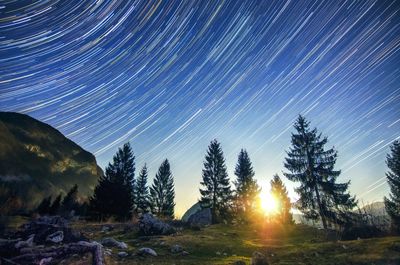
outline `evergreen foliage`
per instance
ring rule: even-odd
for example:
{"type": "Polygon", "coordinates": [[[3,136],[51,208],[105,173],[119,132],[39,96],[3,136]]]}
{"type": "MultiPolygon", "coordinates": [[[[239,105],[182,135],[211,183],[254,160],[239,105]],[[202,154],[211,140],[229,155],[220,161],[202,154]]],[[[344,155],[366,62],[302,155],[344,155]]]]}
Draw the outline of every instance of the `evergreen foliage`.
{"type": "Polygon", "coordinates": [[[274,196],[279,204],[278,210],[279,209],[278,213],[276,216],[277,221],[283,224],[294,224],[292,213],[290,212],[291,208],[291,204],[286,187],[278,175],[276,173],[270,183],[271,187],[271,192],[272,196],[274,196]]]}
{"type": "Polygon", "coordinates": [[[61,207],[62,195],[63,194],[59,194],[55,199],[51,205],[49,209],[49,213],[50,215],[54,215],[58,214],[61,207]]]}
{"type": "Polygon", "coordinates": [[[306,218],[315,220],[320,218],[325,229],[328,227],[328,222],[339,224],[343,223],[351,209],[355,207],[356,203],[355,197],[350,196],[348,189],[350,182],[344,183],[336,183],[336,179],[340,175],[340,171],[334,170],[337,156],[337,151],[332,148],[325,150],[325,146],[328,140],[319,133],[316,128],[310,129],[309,122],[300,114],[294,125],[297,133],[292,133],[291,142],[292,146],[287,153],[287,157],[284,164],[285,168],[291,173],[283,173],[289,180],[300,183],[300,187],[296,188],[296,191],[300,196],[297,206],[304,214],[306,218]]]}
{"type": "Polygon", "coordinates": [[[175,205],[174,200],[175,196],[174,185],[172,174],[170,169],[170,165],[167,159],[166,159],[159,168],[158,172],[155,177],[152,185],[150,188],[150,195],[151,207],[153,214],[159,217],[164,218],[174,218],[174,209],[175,205]]]}
{"type": "Polygon", "coordinates": [[[40,214],[40,215],[44,215],[49,213],[50,212],[50,208],[52,199],[52,196],[47,196],[49,197],[45,197],[40,203],[36,209],[36,212],[40,214]]]}
{"type": "Polygon", "coordinates": [[[135,157],[133,154],[130,144],[126,143],[123,147],[119,149],[113,158],[113,163],[109,163],[105,171],[105,176],[101,177],[92,197],[90,200],[90,209],[93,215],[101,219],[111,217],[115,217],[119,220],[125,220],[131,217],[134,204],[134,179],[135,163],[134,161],[135,157]]]}
{"type": "Polygon", "coordinates": [[[238,215],[244,219],[250,218],[251,214],[255,212],[256,204],[260,192],[260,188],[254,178],[255,174],[250,159],[246,150],[241,149],[235,169],[236,180],[234,183],[236,188],[235,195],[235,208],[238,215]]]}
{"type": "Polygon", "coordinates": [[[389,197],[384,197],[385,206],[386,210],[389,215],[391,219],[392,227],[395,233],[400,233],[400,141],[394,141],[390,148],[391,153],[387,155],[386,163],[389,169],[389,170],[386,174],[387,180],[390,188],[390,192],[389,197]]]}
{"type": "Polygon", "coordinates": [[[149,205],[150,207],[149,200],[149,189],[147,183],[148,176],[148,172],[146,164],[145,164],[141,170],[137,179],[135,187],[136,203],[136,211],[139,213],[147,213],[149,210],[149,205]]]}
{"type": "Polygon", "coordinates": [[[202,180],[201,185],[204,187],[200,189],[201,196],[200,203],[203,208],[210,208],[212,215],[212,222],[216,223],[222,220],[230,218],[230,212],[232,196],[232,193],[226,168],[224,156],[220,144],[217,140],[213,140],[210,144],[208,148],[204,163],[203,162],[204,167],[202,171],[202,180]]]}

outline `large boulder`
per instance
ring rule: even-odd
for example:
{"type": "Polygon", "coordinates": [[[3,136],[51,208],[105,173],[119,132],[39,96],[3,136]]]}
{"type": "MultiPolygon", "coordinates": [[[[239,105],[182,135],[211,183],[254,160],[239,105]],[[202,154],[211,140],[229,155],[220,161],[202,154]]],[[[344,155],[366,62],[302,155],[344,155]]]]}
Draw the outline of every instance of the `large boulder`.
{"type": "Polygon", "coordinates": [[[188,219],[188,224],[192,226],[199,226],[210,225],[212,222],[212,218],[211,209],[209,208],[205,208],[191,215],[188,219]]]}
{"type": "Polygon", "coordinates": [[[176,232],[175,228],[168,224],[154,217],[150,214],[143,214],[140,219],[139,222],[139,234],[148,236],[149,235],[167,235],[172,234],[176,232]]]}
{"type": "Polygon", "coordinates": [[[268,262],[265,255],[259,252],[255,251],[252,255],[251,261],[251,265],[268,265],[268,262]]]}
{"type": "Polygon", "coordinates": [[[121,241],[118,241],[113,238],[109,237],[105,238],[104,238],[99,242],[105,247],[115,247],[121,249],[126,249],[128,248],[127,244],[121,241]]]}

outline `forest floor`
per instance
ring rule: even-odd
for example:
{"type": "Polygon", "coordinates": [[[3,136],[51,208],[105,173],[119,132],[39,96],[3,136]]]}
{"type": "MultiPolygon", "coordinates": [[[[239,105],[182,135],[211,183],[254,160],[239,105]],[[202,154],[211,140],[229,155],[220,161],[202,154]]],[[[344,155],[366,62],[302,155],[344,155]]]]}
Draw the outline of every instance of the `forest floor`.
{"type": "MultiPolygon", "coordinates": [[[[316,264],[320,265],[329,264],[381,264],[389,265],[400,264],[400,237],[385,237],[347,241],[327,240],[324,231],[302,225],[296,225],[290,228],[265,228],[249,226],[213,225],[200,230],[184,229],[176,234],[168,236],[138,237],[134,229],[130,229],[123,225],[112,224],[114,230],[106,232],[101,230],[104,225],[83,223],[77,223],[74,227],[81,231],[92,240],[99,240],[105,237],[112,237],[128,244],[128,249],[122,250],[129,253],[127,257],[122,258],[117,255],[121,250],[113,249],[111,255],[106,255],[107,264],[200,264],[230,264],[240,260],[250,265],[252,253],[257,250],[266,256],[270,264],[316,264]],[[143,257],[135,254],[140,247],[150,247],[158,253],[157,257],[143,257]],[[181,246],[190,254],[184,255],[171,253],[170,248],[176,244],[181,246]]],[[[64,264],[89,264],[90,256],[85,257],[75,257],[64,264]]]]}

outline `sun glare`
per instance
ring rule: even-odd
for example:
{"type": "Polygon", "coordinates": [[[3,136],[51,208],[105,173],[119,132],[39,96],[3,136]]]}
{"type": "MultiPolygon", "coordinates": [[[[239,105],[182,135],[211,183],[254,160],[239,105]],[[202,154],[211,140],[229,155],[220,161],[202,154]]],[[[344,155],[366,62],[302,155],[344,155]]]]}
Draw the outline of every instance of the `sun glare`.
{"type": "Polygon", "coordinates": [[[261,203],[261,207],[265,214],[270,215],[274,214],[278,212],[279,204],[278,200],[269,192],[267,191],[265,192],[261,192],[260,195],[261,203]]]}

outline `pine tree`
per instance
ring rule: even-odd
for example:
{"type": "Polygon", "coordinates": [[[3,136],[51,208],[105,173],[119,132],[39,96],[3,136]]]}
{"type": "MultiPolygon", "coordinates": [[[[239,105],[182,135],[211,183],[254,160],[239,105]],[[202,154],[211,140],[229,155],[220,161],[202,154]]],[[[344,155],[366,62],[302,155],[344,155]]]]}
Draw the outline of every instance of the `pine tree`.
{"type": "Polygon", "coordinates": [[[61,205],[62,198],[62,194],[60,193],[55,199],[51,205],[49,210],[49,214],[52,215],[54,215],[58,213],[60,209],[61,205]]]}
{"type": "Polygon", "coordinates": [[[77,200],[78,198],[78,186],[76,183],[68,192],[64,199],[63,199],[61,207],[63,211],[68,212],[75,211],[79,208],[79,204],[77,200]]]}
{"type": "Polygon", "coordinates": [[[41,215],[49,214],[51,205],[52,196],[48,196],[43,199],[36,209],[36,212],[40,214],[41,215]]]}
{"type": "Polygon", "coordinates": [[[297,206],[304,214],[306,218],[315,220],[320,218],[325,229],[328,227],[328,222],[341,223],[343,218],[356,204],[355,197],[351,197],[347,191],[350,183],[336,183],[336,179],[340,175],[340,171],[334,170],[337,156],[337,151],[332,148],[325,151],[324,147],[328,141],[326,137],[322,138],[315,127],[312,131],[309,127],[309,122],[300,115],[294,125],[297,133],[292,133],[291,141],[292,145],[288,153],[283,166],[292,173],[283,173],[289,180],[300,183],[300,187],[295,190],[300,196],[297,206]]]}
{"type": "Polygon", "coordinates": [[[260,188],[254,178],[255,174],[250,159],[246,150],[242,149],[241,150],[238,156],[238,160],[235,169],[235,174],[237,178],[234,183],[236,188],[235,197],[235,207],[238,212],[239,216],[243,216],[245,220],[254,212],[258,196],[260,192],[260,188]]]}
{"type": "Polygon", "coordinates": [[[136,211],[139,213],[147,213],[149,210],[149,190],[147,184],[148,173],[146,163],[141,170],[137,179],[135,187],[136,201],[136,211]]]}
{"type": "Polygon", "coordinates": [[[130,144],[126,143],[123,147],[119,149],[113,158],[113,163],[109,163],[105,171],[105,176],[101,177],[98,184],[95,189],[93,196],[90,200],[90,211],[101,219],[113,216],[120,220],[125,220],[131,217],[134,203],[134,179],[135,163],[134,161],[135,157],[133,154],[130,144]]]}
{"type": "Polygon", "coordinates": [[[290,212],[291,208],[291,204],[286,187],[278,175],[276,173],[270,183],[271,187],[271,192],[272,196],[274,196],[279,204],[278,207],[279,211],[277,215],[277,218],[280,223],[287,224],[292,224],[294,223],[292,213],[290,212]]]}
{"type": "Polygon", "coordinates": [[[174,200],[175,196],[173,179],[168,160],[166,159],[161,165],[154,179],[153,185],[150,188],[150,197],[152,212],[159,217],[166,218],[174,218],[174,209],[175,205],[174,200]]]}
{"type": "Polygon", "coordinates": [[[201,185],[205,188],[200,189],[201,197],[199,202],[202,207],[211,209],[213,223],[217,223],[221,219],[225,219],[229,217],[230,206],[232,198],[232,193],[226,168],[225,161],[220,144],[217,140],[213,140],[209,146],[205,158],[204,167],[202,171],[202,180],[201,185]]]}
{"type": "Polygon", "coordinates": [[[390,147],[391,153],[387,155],[386,163],[389,169],[389,170],[386,174],[387,180],[390,188],[390,192],[389,197],[384,197],[385,207],[387,212],[390,216],[393,230],[397,233],[400,233],[400,142],[396,140],[390,147]]]}

